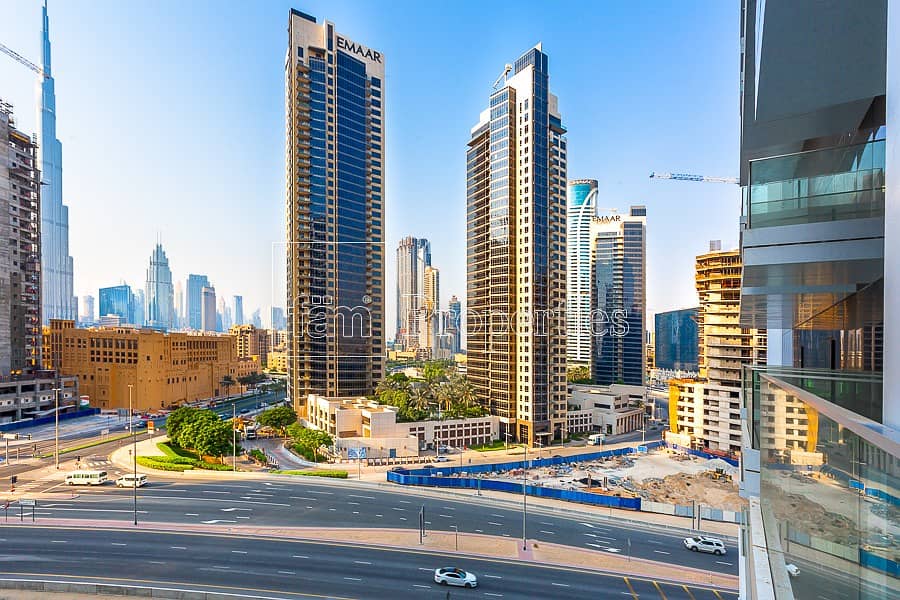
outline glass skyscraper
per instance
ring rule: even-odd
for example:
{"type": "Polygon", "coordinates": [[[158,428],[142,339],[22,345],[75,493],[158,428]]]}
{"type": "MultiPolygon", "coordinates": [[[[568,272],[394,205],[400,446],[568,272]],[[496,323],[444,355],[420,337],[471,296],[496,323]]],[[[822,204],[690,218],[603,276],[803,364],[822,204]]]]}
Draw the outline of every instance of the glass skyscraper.
{"type": "Polygon", "coordinates": [[[204,287],[211,287],[207,275],[189,274],[186,282],[185,303],[185,327],[189,329],[198,330],[203,329],[202,312],[202,291],[204,287]]]}
{"type": "Polygon", "coordinates": [[[287,60],[285,66],[287,131],[287,259],[288,393],[300,415],[306,415],[307,395],[356,396],[371,394],[383,373],[384,335],[384,75],[384,54],[342,36],[328,20],[318,24],[315,18],[291,9],[287,60]]]}
{"type": "Polygon", "coordinates": [[[698,308],[690,308],[659,313],[655,314],[655,367],[662,369],[697,372],[698,366],[698,308]]]}
{"type": "Polygon", "coordinates": [[[646,358],[644,336],[646,325],[646,260],[646,210],[644,206],[632,206],[628,215],[609,214],[595,217],[592,313],[593,338],[591,375],[594,382],[603,385],[615,384],[644,385],[646,358]]]}
{"type": "Polygon", "coordinates": [[[425,269],[431,266],[431,255],[430,244],[427,239],[408,236],[400,241],[397,251],[397,287],[396,291],[397,313],[397,329],[394,341],[403,344],[404,349],[415,348],[420,345],[420,328],[422,324],[422,313],[425,302],[425,269]]]}
{"type": "Polygon", "coordinates": [[[567,358],[569,365],[589,365],[591,358],[591,347],[592,343],[590,315],[591,307],[592,255],[592,227],[597,208],[598,181],[591,179],[571,180],[568,185],[567,206],[567,358]]]}
{"type": "Polygon", "coordinates": [[[150,327],[162,330],[167,330],[174,327],[174,290],[171,273],[167,256],[161,244],[157,243],[151,256],[146,278],[146,294],[145,298],[146,308],[146,324],[150,327]]]}
{"type": "Polygon", "coordinates": [[[467,154],[467,376],[480,403],[501,420],[500,436],[531,443],[561,438],[566,426],[567,397],[565,365],[566,241],[566,142],[556,97],[550,92],[548,57],[539,45],[522,54],[490,94],[489,105],[471,131],[467,154]]]}
{"type": "Polygon", "coordinates": [[[69,227],[68,208],[63,202],[62,191],[62,147],[56,132],[56,115],[55,82],[52,76],[51,63],[51,46],[49,36],[49,19],[45,2],[42,10],[43,24],[41,38],[43,77],[40,84],[41,98],[38,119],[40,126],[40,141],[38,153],[43,188],[41,192],[41,278],[42,316],[44,324],[48,324],[50,319],[77,319],[77,305],[73,290],[73,260],[69,253],[69,227]]]}
{"type": "Polygon", "coordinates": [[[134,323],[133,306],[133,294],[130,286],[124,284],[105,288],[100,288],[99,293],[99,316],[118,315],[122,323],[134,323]]]}

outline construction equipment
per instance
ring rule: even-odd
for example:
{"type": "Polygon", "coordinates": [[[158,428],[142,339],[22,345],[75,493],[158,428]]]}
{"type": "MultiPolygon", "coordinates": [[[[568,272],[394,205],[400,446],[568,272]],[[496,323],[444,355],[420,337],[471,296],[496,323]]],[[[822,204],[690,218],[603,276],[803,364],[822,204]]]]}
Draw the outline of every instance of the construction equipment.
{"type": "Polygon", "coordinates": [[[498,77],[493,84],[492,89],[496,90],[501,82],[501,81],[505,82],[507,76],[513,69],[512,65],[507,63],[504,68],[503,72],[498,77]]]}
{"type": "Polygon", "coordinates": [[[665,179],[702,182],[717,183],[739,184],[739,180],[737,178],[725,177],[714,177],[680,173],[667,173],[651,172],[650,177],[652,179],[665,179]]]}
{"type": "Polygon", "coordinates": [[[47,77],[42,68],[33,63],[21,55],[10,48],[0,43],[0,51],[36,73],[43,78],[47,77]]]}

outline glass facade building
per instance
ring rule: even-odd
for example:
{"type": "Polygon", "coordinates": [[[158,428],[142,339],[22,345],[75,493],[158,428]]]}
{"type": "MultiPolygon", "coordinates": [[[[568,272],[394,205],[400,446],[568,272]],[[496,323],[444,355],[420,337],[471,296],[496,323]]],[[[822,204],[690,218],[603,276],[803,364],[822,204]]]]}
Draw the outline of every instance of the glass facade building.
{"type": "Polygon", "coordinates": [[[400,241],[397,251],[397,277],[396,300],[397,311],[396,316],[397,328],[394,341],[402,344],[404,349],[417,348],[419,344],[422,307],[424,303],[424,277],[426,268],[431,266],[431,253],[429,240],[408,236],[400,241]]]}
{"type": "Polygon", "coordinates": [[[889,286],[897,270],[886,267],[888,245],[900,235],[890,218],[891,172],[899,168],[888,123],[898,115],[890,110],[888,47],[900,41],[900,19],[890,28],[886,0],[859,3],[798,1],[785,3],[744,0],[742,14],[742,104],[741,181],[743,196],[741,247],[743,259],[740,322],[743,327],[768,329],[767,367],[744,367],[741,489],[748,502],[741,539],[742,595],[748,599],[895,598],[900,596],[900,477],[900,453],[896,395],[886,381],[895,375],[886,366],[898,352],[898,340],[885,333],[888,322],[896,320],[897,300],[890,301],[889,286]]]}
{"type": "Polygon", "coordinates": [[[632,206],[628,215],[613,214],[596,217],[593,238],[594,267],[592,277],[592,347],[591,376],[595,383],[605,385],[620,383],[630,385],[643,385],[645,381],[646,351],[644,336],[646,325],[646,211],[645,206],[632,206]]]}
{"type": "Polygon", "coordinates": [[[99,316],[118,315],[122,323],[133,323],[134,321],[132,300],[133,296],[130,286],[124,285],[115,286],[99,289],[99,316]]]}
{"type": "Polygon", "coordinates": [[[210,285],[207,275],[189,274],[186,283],[185,306],[185,325],[187,329],[202,330],[202,288],[211,286],[210,285]]]}
{"type": "Polygon", "coordinates": [[[598,181],[590,179],[569,180],[567,195],[567,312],[566,316],[567,332],[567,361],[569,365],[589,365],[591,357],[591,288],[593,259],[592,236],[593,221],[597,211],[598,181]]]}
{"type": "Polygon", "coordinates": [[[315,18],[292,9],[289,18],[289,44],[285,67],[287,131],[287,269],[288,393],[300,415],[306,415],[306,399],[311,392],[331,397],[370,395],[383,373],[384,327],[384,74],[384,54],[343,37],[328,20],[318,24],[315,18]]]}
{"type": "Polygon", "coordinates": [[[167,256],[161,244],[157,243],[151,256],[146,278],[146,293],[145,298],[146,312],[145,316],[147,326],[165,331],[173,328],[175,316],[174,301],[174,289],[171,273],[167,256]]]}
{"type": "Polygon", "coordinates": [[[697,371],[698,367],[698,308],[692,308],[658,313],[655,316],[655,367],[662,369],[688,371],[697,371]]]}

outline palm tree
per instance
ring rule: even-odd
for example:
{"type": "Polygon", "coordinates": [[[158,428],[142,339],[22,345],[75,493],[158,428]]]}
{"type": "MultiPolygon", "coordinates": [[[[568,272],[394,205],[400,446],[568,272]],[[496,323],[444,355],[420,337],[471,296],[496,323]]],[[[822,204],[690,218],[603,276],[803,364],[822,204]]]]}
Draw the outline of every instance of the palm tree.
{"type": "Polygon", "coordinates": [[[425,387],[420,384],[411,387],[408,395],[410,408],[419,411],[428,411],[431,401],[430,395],[425,387]]]}
{"type": "Polygon", "coordinates": [[[220,385],[225,388],[225,393],[226,399],[228,396],[228,392],[231,386],[232,386],[236,383],[234,379],[229,373],[222,378],[220,385]]]}

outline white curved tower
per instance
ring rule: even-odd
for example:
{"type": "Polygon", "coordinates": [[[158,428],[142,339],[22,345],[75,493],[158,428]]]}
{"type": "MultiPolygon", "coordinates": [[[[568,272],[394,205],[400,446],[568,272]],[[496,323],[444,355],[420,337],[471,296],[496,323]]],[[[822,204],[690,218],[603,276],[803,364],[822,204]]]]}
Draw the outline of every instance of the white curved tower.
{"type": "Polygon", "coordinates": [[[567,198],[567,360],[569,365],[588,365],[591,360],[591,336],[590,323],[591,301],[592,263],[591,232],[592,220],[596,214],[596,206],[598,191],[598,181],[591,179],[569,180],[567,198]]]}

